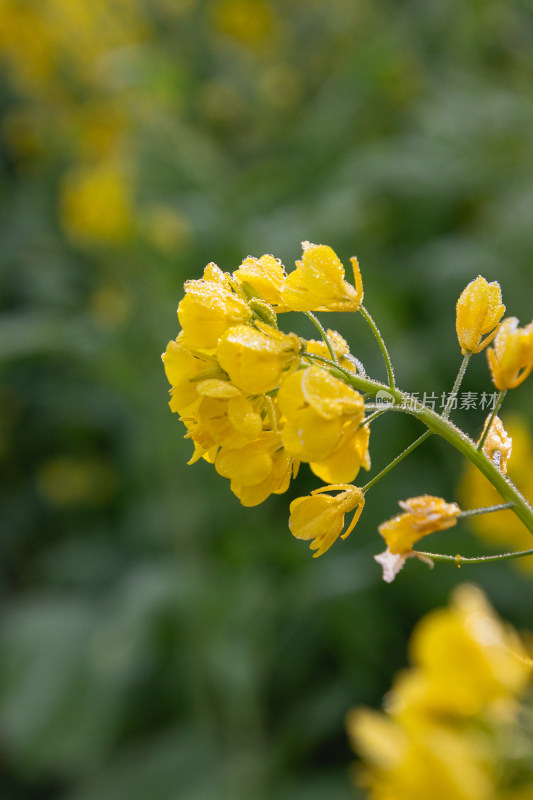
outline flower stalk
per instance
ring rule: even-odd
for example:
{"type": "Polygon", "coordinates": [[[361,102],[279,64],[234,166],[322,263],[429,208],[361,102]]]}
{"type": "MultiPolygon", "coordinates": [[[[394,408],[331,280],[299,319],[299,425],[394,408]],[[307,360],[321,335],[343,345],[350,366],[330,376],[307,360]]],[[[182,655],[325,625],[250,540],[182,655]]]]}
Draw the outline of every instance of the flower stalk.
{"type": "Polygon", "coordinates": [[[395,388],[395,383],[394,374],[390,357],[382,335],[373,319],[365,307],[361,304],[359,310],[360,312],[371,329],[377,341],[383,356],[385,363],[388,377],[389,385],[391,389],[395,388]]]}

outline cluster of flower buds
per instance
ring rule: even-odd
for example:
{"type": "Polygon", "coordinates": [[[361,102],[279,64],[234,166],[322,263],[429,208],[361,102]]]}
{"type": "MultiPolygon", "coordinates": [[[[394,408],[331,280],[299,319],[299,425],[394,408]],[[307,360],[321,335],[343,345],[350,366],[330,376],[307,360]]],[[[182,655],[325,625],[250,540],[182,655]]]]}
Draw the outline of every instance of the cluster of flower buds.
{"type": "MultiPolygon", "coordinates": [[[[272,493],[285,493],[301,462],[306,462],[320,479],[335,486],[353,482],[361,466],[369,469],[369,427],[364,424],[364,403],[361,394],[314,361],[313,356],[329,360],[330,354],[325,342],[303,339],[292,333],[282,333],[277,326],[277,313],[287,311],[328,311],[357,310],[362,302],[363,289],[357,260],[353,259],[354,285],[347,282],[343,265],[331,247],[304,242],[302,259],[290,274],[274,256],[247,257],[232,274],[222,272],[214,263],[208,264],[201,279],[187,281],[177,314],[182,329],[175,340],[170,341],[162,357],[171,389],[170,409],[179,414],[195,447],[191,463],[202,458],[213,464],[218,473],[231,480],[231,489],[245,507],[260,504],[272,493]]],[[[327,332],[338,364],[355,374],[358,370],[344,339],[335,331],[327,332]]],[[[297,521],[293,533],[301,538],[317,538],[302,530],[297,521]]],[[[327,549],[319,537],[318,553],[327,549]]],[[[315,499],[324,505],[325,495],[315,499]]]]}
{"type": "Polygon", "coordinates": [[[363,757],[357,772],[359,784],[367,790],[369,798],[403,800],[433,797],[467,800],[524,800],[533,796],[533,769],[530,755],[533,739],[531,708],[526,702],[532,675],[532,663],[516,632],[503,624],[490,607],[481,591],[473,586],[459,586],[449,607],[431,612],[417,625],[410,643],[411,667],[399,674],[387,696],[384,713],[361,708],[351,711],[346,722],[355,750],[363,757]]]}

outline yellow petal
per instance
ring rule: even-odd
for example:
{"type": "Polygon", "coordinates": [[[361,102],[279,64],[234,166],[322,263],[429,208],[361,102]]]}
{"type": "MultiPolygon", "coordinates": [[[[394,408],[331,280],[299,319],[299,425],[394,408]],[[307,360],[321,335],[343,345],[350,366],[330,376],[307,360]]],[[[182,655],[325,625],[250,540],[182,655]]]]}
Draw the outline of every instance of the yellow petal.
{"type": "Polygon", "coordinates": [[[261,394],[276,388],[281,382],[283,371],[298,355],[299,344],[296,337],[275,332],[272,336],[245,325],[239,325],[228,329],[220,339],[217,349],[217,357],[221,366],[229,375],[233,383],[245,392],[251,394],[261,394]]]}
{"type": "Polygon", "coordinates": [[[272,469],[272,458],[268,450],[259,444],[251,444],[239,449],[221,448],[216,458],[215,467],[218,473],[243,486],[253,486],[260,483],[267,478],[272,469]]]}
{"type": "Polygon", "coordinates": [[[286,276],[284,268],[282,263],[271,255],[264,255],[258,259],[251,257],[245,259],[240,266],[233,274],[239,281],[248,283],[264,300],[276,306],[283,304],[281,292],[286,276]]]}
{"type": "Polygon", "coordinates": [[[324,419],[331,419],[341,416],[347,416],[362,420],[364,411],[364,402],[360,394],[340,380],[334,377],[324,369],[314,366],[303,371],[302,384],[302,392],[305,399],[324,419]]]}
{"type": "Polygon", "coordinates": [[[310,462],[310,467],[314,474],[326,483],[332,484],[351,483],[357,475],[361,466],[366,469],[370,469],[370,459],[368,450],[370,427],[366,425],[347,436],[343,436],[341,443],[329,457],[319,462],[310,462]]]}
{"type": "Polygon", "coordinates": [[[356,259],[354,265],[354,276],[357,275],[359,290],[344,280],[344,268],[339,258],[329,246],[312,244],[304,241],[302,260],[297,262],[296,269],[287,276],[282,292],[283,301],[291,309],[297,311],[322,310],[334,311],[357,310],[362,300],[362,285],[356,259]]]}

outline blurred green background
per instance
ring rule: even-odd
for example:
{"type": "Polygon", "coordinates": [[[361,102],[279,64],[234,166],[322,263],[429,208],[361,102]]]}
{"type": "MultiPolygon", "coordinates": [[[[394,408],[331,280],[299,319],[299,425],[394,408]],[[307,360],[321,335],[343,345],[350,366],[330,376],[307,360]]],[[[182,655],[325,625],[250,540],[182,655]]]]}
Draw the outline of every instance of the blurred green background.
{"type": "MultiPolygon", "coordinates": [[[[357,254],[365,282],[365,303],[383,329],[402,389],[440,393],[450,388],[461,360],[454,329],[456,298],[477,273],[501,283],[507,310],[525,323],[532,317],[533,209],[533,4],[528,0],[328,0],[0,0],[1,103],[0,452],[1,467],[0,798],[9,800],[345,800],[359,796],[350,783],[344,715],[355,704],[379,705],[395,671],[406,663],[406,640],[417,618],[445,600],[459,578],[478,581],[500,613],[519,627],[533,627],[531,578],[509,565],[463,568],[409,563],[393,585],[384,585],[372,555],[383,548],[375,526],[396,512],[398,499],[427,492],[454,499],[462,460],[442,442],[430,441],[371,492],[357,531],[318,560],[287,529],[289,501],[319,485],[305,466],[287,494],[245,510],[208,463],[185,466],[192,450],[176,417],[170,414],[160,354],[179,330],[175,313],[185,279],[199,277],[208,260],[233,271],[245,256],[272,252],[291,269],[303,239],[331,245],[344,261],[357,254]]],[[[387,414],[372,426],[373,471],[379,469],[421,432],[416,421],[387,414]]],[[[373,377],[385,377],[377,346],[358,316],[323,315],[323,322],[341,331],[373,377]]],[[[428,549],[468,555],[487,549],[464,526],[434,536],[428,549]]],[[[463,389],[492,391],[483,355],[471,365],[463,389]]],[[[479,435],[485,414],[470,410],[454,417],[473,435],[479,435]]],[[[529,412],[527,383],[506,401],[510,410],[529,412]]],[[[293,314],[281,323],[311,338],[315,332],[293,314]]]]}

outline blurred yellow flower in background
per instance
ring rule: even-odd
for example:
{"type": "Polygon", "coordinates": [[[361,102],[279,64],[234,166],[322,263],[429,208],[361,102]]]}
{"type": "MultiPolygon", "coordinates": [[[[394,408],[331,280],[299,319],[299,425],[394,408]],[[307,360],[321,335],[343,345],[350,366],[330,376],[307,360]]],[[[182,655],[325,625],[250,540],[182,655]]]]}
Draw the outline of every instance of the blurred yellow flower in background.
{"type": "Polygon", "coordinates": [[[531,685],[532,663],[515,631],[501,622],[480,590],[470,584],[455,589],[450,606],[428,613],[417,625],[410,641],[410,659],[412,666],[397,676],[382,713],[361,709],[353,709],[347,717],[348,731],[355,749],[363,759],[357,773],[357,782],[368,790],[371,800],[457,800],[511,800],[517,791],[528,797],[533,796],[531,749],[521,754],[509,752],[506,739],[520,730],[533,744],[533,729],[526,734],[519,717],[531,685]]]}
{"type": "Polygon", "coordinates": [[[64,176],[61,194],[61,218],[65,228],[72,237],[86,243],[122,243],[131,233],[133,221],[133,188],[131,178],[123,168],[112,162],[103,162],[95,164],[81,165],[73,168],[64,176]]]}
{"type": "Polygon", "coordinates": [[[220,0],[214,5],[213,16],[214,25],[219,32],[228,36],[251,49],[260,48],[271,40],[276,31],[276,18],[272,4],[264,0],[220,0]]]}

